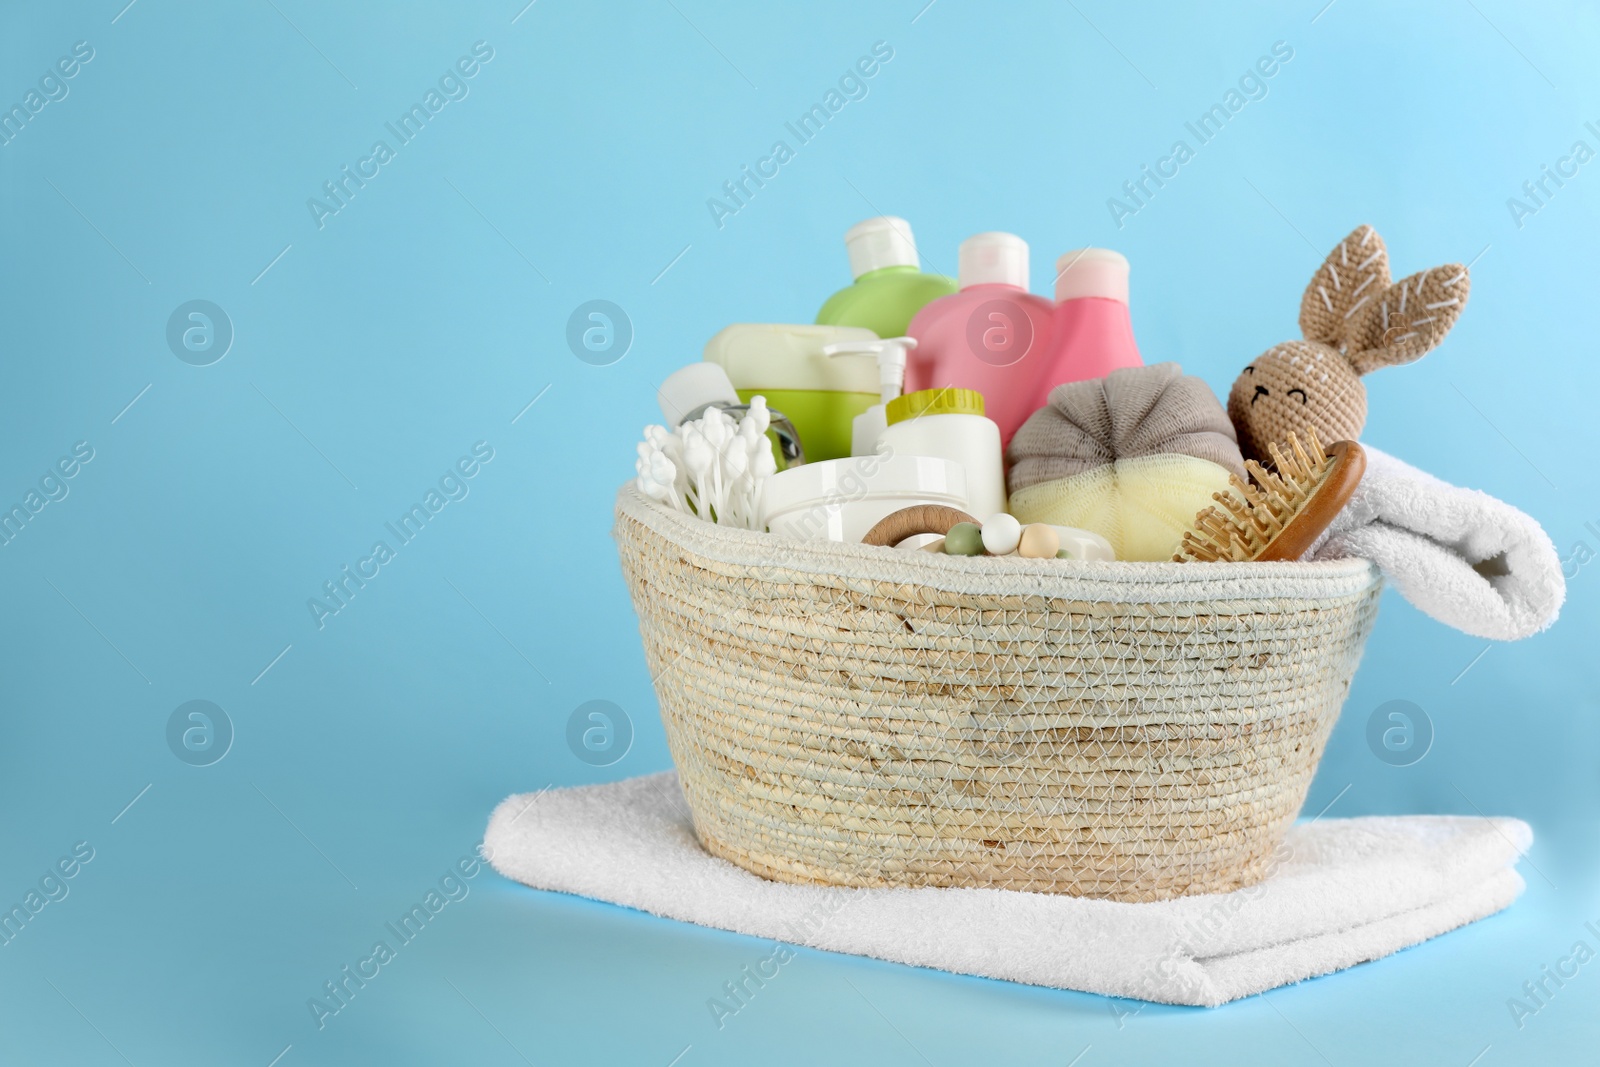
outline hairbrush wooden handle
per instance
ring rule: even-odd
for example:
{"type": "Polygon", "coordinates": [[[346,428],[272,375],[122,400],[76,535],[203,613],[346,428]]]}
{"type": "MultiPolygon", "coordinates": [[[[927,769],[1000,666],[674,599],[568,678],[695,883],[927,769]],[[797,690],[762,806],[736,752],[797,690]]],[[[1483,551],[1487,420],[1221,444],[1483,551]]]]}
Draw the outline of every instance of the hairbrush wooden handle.
{"type": "Polygon", "coordinates": [[[871,528],[862,540],[863,545],[894,546],[910,537],[928,533],[946,535],[955,524],[963,522],[977,524],[977,519],[958,509],[943,505],[923,504],[905,508],[887,515],[871,528]]]}
{"type": "Polygon", "coordinates": [[[1332,465],[1323,481],[1301,511],[1291,519],[1258,557],[1256,561],[1291,561],[1300,559],[1311,547],[1319,535],[1328,528],[1354,493],[1365,471],[1366,459],[1364,451],[1356,441],[1340,441],[1328,446],[1324,454],[1332,460],[1332,465]]]}

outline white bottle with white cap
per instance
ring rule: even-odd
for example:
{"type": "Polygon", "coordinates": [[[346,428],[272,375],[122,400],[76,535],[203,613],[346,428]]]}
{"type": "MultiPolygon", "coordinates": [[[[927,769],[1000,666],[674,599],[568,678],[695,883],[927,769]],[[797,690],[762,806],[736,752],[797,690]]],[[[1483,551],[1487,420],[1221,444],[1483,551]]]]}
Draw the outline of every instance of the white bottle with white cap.
{"type": "Polygon", "coordinates": [[[896,216],[880,216],[859,222],[848,231],[845,238],[854,283],[830,297],[815,318],[819,324],[865,327],[881,337],[902,337],[913,316],[928,302],[957,291],[956,280],[941,275],[921,273],[916,243],[908,222],[896,216]]]}

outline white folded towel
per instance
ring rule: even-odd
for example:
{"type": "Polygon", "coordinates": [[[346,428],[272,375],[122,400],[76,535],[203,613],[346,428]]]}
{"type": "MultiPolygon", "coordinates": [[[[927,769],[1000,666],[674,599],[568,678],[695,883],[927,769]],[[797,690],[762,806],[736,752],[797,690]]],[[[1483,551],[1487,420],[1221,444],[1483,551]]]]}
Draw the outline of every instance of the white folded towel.
{"type": "Polygon", "coordinates": [[[1308,555],[1316,559],[1355,557],[1373,560],[1407,600],[1428,615],[1466,633],[1487,639],[1514,640],[1533,635],[1554,623],[1565,597],[1565,583],[1557,550],[1541,526],[1524,512],[1483,492],[1454,486],[1366,444],[1367,470],[1354,496],[1308,555]]]}
{"type": "Polygon", "coordinates": [[[485,836],[486,853],[500,873],[537,888],[583,895],[675,919],[789,943],[1024,983],[1177,1004],[1213,1005],[1378,958],[1504,909],[1525,884],[1512,866],[1533,840],[1530,828],[1518,819],[1432,816],[1316,820],[1293,826],[1265,882],[1233,893],[1133,904],[993,889],[845,889],[771,882],[707,854],[696,840],[674,772],[607,784],[512,796],[496,808],[485,836]]]}

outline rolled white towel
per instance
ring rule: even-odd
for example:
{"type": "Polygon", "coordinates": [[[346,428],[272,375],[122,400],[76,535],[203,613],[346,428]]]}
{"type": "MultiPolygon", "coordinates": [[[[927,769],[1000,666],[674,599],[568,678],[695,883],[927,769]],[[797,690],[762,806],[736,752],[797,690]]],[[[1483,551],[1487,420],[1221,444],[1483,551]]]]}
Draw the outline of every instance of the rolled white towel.
{"type": "Polygon", "coordinates": [[[1306,557],[1314,559],[1357,557],[1373,560],[1407,600],[1428,615],[1463,632],[1488,639],[1517,640],[1539,632],[1553,624],[1565,599],[1565,583],[1557,550],[1541,526],[1524,512],[1481,491],[1454,486],[1366,444],[1367,468],[1356,493],[1306,557]]]}

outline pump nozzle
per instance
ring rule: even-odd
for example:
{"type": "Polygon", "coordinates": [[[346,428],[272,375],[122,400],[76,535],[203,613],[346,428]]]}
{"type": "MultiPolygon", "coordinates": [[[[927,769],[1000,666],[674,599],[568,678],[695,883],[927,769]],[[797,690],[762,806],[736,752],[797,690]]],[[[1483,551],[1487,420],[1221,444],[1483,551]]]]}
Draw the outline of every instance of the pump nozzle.
{"type": "Polygon", "coordinates": [[[880,401],[885,404],[901,395],[904,385],[904,376],[908,352],[919,344],[915,338],[902,336],[894,338],[837,342],[824,346],[822,351],[825,356],[854,355],[871,355],[876,357],[879,371],[880,401]]]}
{"type": "Polygon", "coordinates": [[[852,456],[870,455],[875,450],[878,435],[887,427],[885,405],[902,395],[908,351],[918,346],[916,339],[903,336],[892,338],[834,342],[823,347],[822,352],[827,357],[851,355],[876,357],[880,384],[880,402],[852,420],[852,456]]]}

